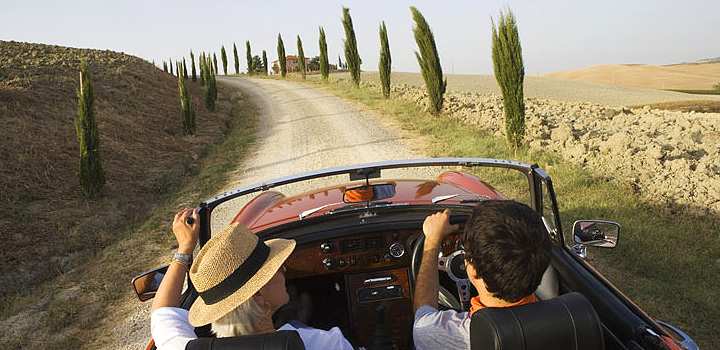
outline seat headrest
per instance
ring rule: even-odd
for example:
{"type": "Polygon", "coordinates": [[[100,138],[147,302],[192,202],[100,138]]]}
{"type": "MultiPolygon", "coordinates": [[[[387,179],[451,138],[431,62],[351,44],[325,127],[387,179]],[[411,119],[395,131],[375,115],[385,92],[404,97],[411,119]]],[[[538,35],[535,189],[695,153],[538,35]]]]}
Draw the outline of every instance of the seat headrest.
{"type": "Polygon", "coordinates": [[[284,330],[271,333],[245,336],[220,338],[200,338],[192,340],[185,347],[186,350],[281,350],[305,350],[304,344],[297,331],[284,330]]]}
{"type": "Polygon", "coordinates": [[[516,350],[542,350],[546,349],[561,350],[602,350],[604,346],[602,330],[599,319],[590,302],[582,295],[578,293],[569,293],[555,298],[530,304],[501,308],[483,308],[472,315],[470,329],[471,349],[516,350]]]}

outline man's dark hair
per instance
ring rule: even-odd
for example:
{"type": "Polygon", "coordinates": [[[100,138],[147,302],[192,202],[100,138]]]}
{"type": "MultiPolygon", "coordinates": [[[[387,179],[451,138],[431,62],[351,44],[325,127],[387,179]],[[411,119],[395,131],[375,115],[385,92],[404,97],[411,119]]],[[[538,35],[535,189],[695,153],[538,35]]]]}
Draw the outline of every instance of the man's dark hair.
{"type": "Polygon", "coordinates": [[[466,224],[464,242],[466,259],[474,266],[480,278],[484,280],[488,291],[498,298],[508,302],[517,302],[534,292],[541,280],[550,260],[551,241],[540,215],[527,205],[509,200],[487,200],[479,203],[474,209],[473,213],[466,224]]]}

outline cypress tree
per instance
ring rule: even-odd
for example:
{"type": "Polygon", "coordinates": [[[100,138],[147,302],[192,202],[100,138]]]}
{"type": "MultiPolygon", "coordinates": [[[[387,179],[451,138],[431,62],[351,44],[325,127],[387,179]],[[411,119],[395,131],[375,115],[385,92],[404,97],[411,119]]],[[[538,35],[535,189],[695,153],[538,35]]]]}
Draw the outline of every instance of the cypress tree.
{"type": "Polygon", "coordinates": [[[197,80],[197,79],[194,54],[193,54],[192,50],[190,50],[191,66],[192,81],[196,82],[197,80]]]}
{"type": "Polygon", "coordinates": [[[215,103],[217,99],[217,89],[216,76],[217,72],[216,68],[215,70],[211,68],[210,71],[210,93],[212,100],[212,111],[216,110],[215,109],[215,103]]]}
{"type": "Polygon", "coordinates": [[[381,45],[379,67],[379,72],[381,83],[383,95],[385,98],[389,98],[390,94],[390,86],[391,64],[391,56],[389,47],[389,43],[385,23],[384,20],[381,24],[379,32],[381,45]]]}
{"type": "Polygon", "coordinates": [[[225,75],[227,75],[227,57],[224,45],[221,45],[221,57],[224,74],[225,75]]]}
{"type": "Polygon", "coordinates": [[[169,72],[172,76],[173,74],[174,76],[173,69],[172,59],[169,59],[169,72]]]}
{"type": "Polygon", "coordinates": [[[184,57],[183,58],[182,65],[183,71],[183,75],[185,80],[189,79],[188,78],[188,74],[186,65],[186,61],[184,57]]]}
{"type": "Polygon", "coordinates": [[[285,77],[287,72],[286,59],[284,44],[281,37],[281,35],[279,32],[278,37],[278,46],[277,48],[279,64],[280,64],[281,76],[285,77]]]}
{"type": "Polygon", "coordinates": [[[205,53],[203,52],[199,58],[198,67],[199,65],[200,75],[199,73],[201,85],[205,86],[205,76],[204,71],[207,67],[205,65],[206,58],[205,57],[205,53]]]}
{"type": "Polygon", "coordinates": [[[344,40],[346,61],[353,80],[356,86],[359,86],[360,80],[360,66],[362,62],[358,52],[356,37],[354,31],[352,20],[350,16],[348,8],[343,7],[343,24],[346,36],[346,39],[344,40]]]}
{"type": "Polygon", "coordinates": [[[439,114],[443,103],[443,98],[446,88],[446,80],[443,80],[442,70],[432,31],[423,16],[415,7],[410,7],[411,11],[416,24],[413,30],[415,39],[420,53],[416,51],[415,54],[421,69],[422,75],[424,79],[429,98],[428,105],[428,110],[435,115],[439,114]]]}
{"type": "Polygon", "coordinates": [[[217,58],[215,53],[213,53],[213,59],[212,64],[214,68],[214,72],[216,72],[218,71],[218,67],[217,58]]]}
{"type": "Polygon", "coordinates": [[[180,95],[181,105],[181,119],[183,127],[183,133],[186,135],[190,135],[194,134],[195,130],[195,114],[194,109],[190,100],[188,94],[185,81],[186,79],[183,74],[178,74],[178,82],[180,95]]]}
{"type": "Polygon", "coordinates": [[[163,69],[165,73],[168,73],[168,69],[167,62],[163,61],[163,69]]]}
{"type": "Polygon", "coordinates": [[[240,74],[239,69],[239,60],[236,45],[237,44],[233,43],[234,65],[236,74],[237,75],[239,75],[240,74]]]}
{"type": "Polygon", "coordinates": [[[268,64],[266,52],[264,49],[263,52],[262,58],[263,64],[263,74],[266,75],[268,74],[268,64]]]}
{"type": "Polygon", "coordinates": [[[253,67],[251,49],[250,42],[246,40],[246,50],[247,70],[248,75],[254,75],[254,71],[253,67]]]}
{"type": "Polygon", "coordinates": [[[204,83],[205,106],[207,110],[212,111],[215,109],[212,84],[212,61],[208,55],[207,58],[201,59],[201,70],[204,83]]]}
{"type": "Polygon", "coordinates": [[[324,80],[327,80],[329,76],[329,66],[327,48],[326,36],[323,27],[319,27],[319,41],[320,55],[319,59],[321,75],[324,80]]]}
{"type": "Polygon", "coordinates": [[[75,125],[79,144],[80,157],[79,164],[79,181],[86,194],[92,197],[98,196],[105,182],[105,175],[102,166],[99,151],[99,133],[97,121],[94,114],[94,98],[91,78],[88,70],[86,61],[82,59],[80,73],[80,87],[77,91],[78,103],[78,117],[75,121],[75,125]]]}
{"type": "Polygon", "coordinates": [[[342,69],[342,62],[341,57],[342,56],[338,55],[338,65],[337,69],[340,70],[342,69]]]}
{"type": "Polygon", "coordinates": [[[302,42],[300,37],[298,34],[297,38],[298,54],[298,67],[301,73],[303,79],[307,78],[306,77],[306,68],[304,52],[302,45],[302,42]]]}
{"type": "Polygon", "coordinates": [[[517,149],[521,144],[525,131],[525,110],[523,94],[524,68],[518,30],[513,12],[508,7],[506,16],[501,10],[499,22],[496,28],[494,20],[492,22],[492,54],[495,76],[502,92],[505,117],[506,133],[509,144],[513,149],[517,149]]]}

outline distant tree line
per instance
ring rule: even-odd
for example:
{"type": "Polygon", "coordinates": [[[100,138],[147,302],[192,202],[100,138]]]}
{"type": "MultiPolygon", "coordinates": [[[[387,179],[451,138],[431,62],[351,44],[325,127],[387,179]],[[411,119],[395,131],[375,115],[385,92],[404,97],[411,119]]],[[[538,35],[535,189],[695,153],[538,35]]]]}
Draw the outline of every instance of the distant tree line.
{"type": "MultiPolygon", "coordinates": [[[[524,68],[516,21],[513,13],[508,8],[505,14],[501,11],[498,23],[492,22],[492,53],[495,76],[502,93],[506,125],[506,133],[509,145],[515,149],[521,146],[525,130],[524,98],[523,94],[524,68]]],[[[319,71],[323,80],[327,80],[332,69],[347,69],[355,86],[359,88],[362,60],[357,48],[357,40],[349,8],[343,7],[341,20],[345,36],[343,40],[344,62],[342,55],[338,55],[337,65],[328,63],[327,40],[323,26],[319,28],[319,55],[306,59],[301,37],[297,34],[297,64],[293,68],[304,80],[307,72],[319,71]]],[[[435,115],[441,114],[447,82],[444,76],[433,33],[427,21],[417,8],[409,7],[414,21],[413,32],[418,49],[415,53],[428,95],[427,111],[435,115]]],[[[203,53],[199,60],[200,80],[205,88],[206,109],[213,110],[217,93],[215,79],[218,68],[216,53],[203,53]]],[[[386,98],[390,97],[392,62],[386,24],[383,20],[380,25],[380,59],[378,65],[382,95],[386,98]]],[[[250,41],[246,41],[247,75],[267,75],[269,68],[266,51],[262,50],[262,57],[252,54],[250,41]]],[[[278,62],[272,68],[274,73],[286,78],[288,67],[287,57],[281,33],[278,33],[277,42],[278,62]]],[[[167,63],[163,60],[163,70],[174,75],[183,75],[184,81],[188,79],[186,63],[184,57],[181,64],[173,70],[172,58],[167,63]]],[[[222,44],[220,50],[223,73],[227,75],[227,54],[222,44]]],[[[233,53],[235,74],[240,74],[237,46],[233,42],[233,53]]],[[[196,82],[195,59],[191,50],[190,57],[192,80],[196,82]]],[[[713,87],[720,90],[720,83],[713,87]]]]}

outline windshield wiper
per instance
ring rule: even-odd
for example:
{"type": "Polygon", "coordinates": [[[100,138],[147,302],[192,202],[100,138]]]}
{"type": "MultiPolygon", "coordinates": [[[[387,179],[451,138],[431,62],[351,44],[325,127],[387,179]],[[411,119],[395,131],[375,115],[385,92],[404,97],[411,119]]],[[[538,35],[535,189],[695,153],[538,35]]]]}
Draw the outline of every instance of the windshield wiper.
{"type": "Polygon", "coordinates": [[[394,203],[390,201],[375,201],[373,202],[354,203],[330,210],[325,214],[331,214],[340,211],[348,210],[363,209],[370,208],[378,206],[390,205],[394,203]]]}
{"type": "Polygon", "coordinates": [[[465,199],[460,201],[460,203],[477,203],[483,201],[492,199],[489,196],[485,195],[460,194],[453,194],[451,195],[446,195],[434,197],[431,201],[433,205],[434,204],[450,199],[460,196],[473,196],[477,198],[469,199],[465,199]]]}
{"type": "Polygon", "coordinates": [[[339,202],[337,203],[333,203],[327,204],[311,209],[304,211],[303,212],[299,214],[299,219],[301,220],[308,216],[313,214],[317,212],[330,206],[339,205],[339,204],[343,204],[343,202],[339,202]]]}

